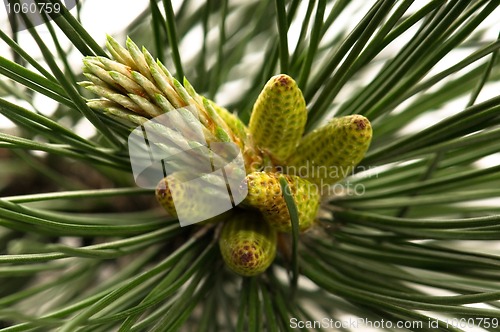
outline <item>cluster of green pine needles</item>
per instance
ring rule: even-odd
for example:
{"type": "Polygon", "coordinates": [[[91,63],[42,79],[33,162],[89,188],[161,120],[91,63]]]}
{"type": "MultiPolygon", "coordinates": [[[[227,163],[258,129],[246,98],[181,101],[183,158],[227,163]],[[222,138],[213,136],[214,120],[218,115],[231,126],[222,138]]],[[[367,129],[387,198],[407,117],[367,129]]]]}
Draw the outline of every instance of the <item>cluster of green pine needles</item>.
{"type": "MultiPolygon", "coordinates": [[[[499,30],[500,2],[492,0],[405,0],[269,1],[187,0],[178,5],[167,0],[151,1],[130,25],[123,28],[122,42],[128,34],[138,45],[144,45],[180,79],[186,76],[200,94],[215,100],[227,100],[223,105],[247,122],[252,105],[265,82],[274,74],[285,73],[295,78],[305,95],[309,113],[308,132],[333,116],[363,114],[373,123],[373,143],[357,172],[338,186],[364,188],[361,196],[345,191],[337,192],[324,203],[318,228],[306,234],[285,239],[284,249],[267,273],[254,278],[242,278],[225,269],[216,242],[217,227],[180,227],[177,220],[166,217],[154,200],[154,192],[136,187],[131,173],[126,142],[132,126],[89,109],[85,102],[90,96],[76,84],[84,78],[68,59],[71,51],[85,56],[108,55],[87,31],[79,16],[85,1],[70,13],[59,0],[48,0],[62,5],[62,15],[44,18],[50,40],[35,28],[20,32],[0,31],[0,37],[12,53],[0,55],[0,113],[14,125],[0,135],[0,331],[271,331],[292,330],[291,320],[306,322],[328,318],[337,323],[354,316],[374,322],[423,321],[422,331],[436,331],[427,324],[432,316],[442,331],[470,331],[473,323],[487,331],[498,331],[500,320],[500,164],[498,159],[500,132],[500,94],[490,92],[500,78],[499,56],[500,39],[490,31],[499,30]],[[189,59],[185,59],[180,45],[196,31],[201,38],[188,46],[198,51],[189,59]],[[32,37],[42,56],[35,57],[18,42],[20,35],[32,37]],[[79,135],[74,127],[86,120],[96,129],[91,137],[79,135]],[[44,95],[59,105],[50,116],[36,99],[44,95]],[[404,130],[421,118],[430,119],[418,130],[404,130]],[[451,105],[454,111],[442,118],[440,111],[451,105]]],[[[293,222],[298,221],[292,198],[286,196],[293,222]]],[[[379,330],[396,331],[395,326],[387,325],[379,330]]],[[[348,327],[338,327],[338,331],[355,331],[348,327]]],[[[113,12],[101,14],[113,20],[113,12]]]]}

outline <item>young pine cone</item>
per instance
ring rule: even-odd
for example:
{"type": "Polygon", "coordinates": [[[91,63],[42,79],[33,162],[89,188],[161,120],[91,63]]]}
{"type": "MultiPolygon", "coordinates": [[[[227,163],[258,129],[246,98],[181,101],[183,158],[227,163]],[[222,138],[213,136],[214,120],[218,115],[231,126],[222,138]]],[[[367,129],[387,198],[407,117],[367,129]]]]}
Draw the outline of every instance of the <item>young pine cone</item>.
{"type": "Polygon", "coordinates": [[[295,153],[287,160],[287,173],[298,175],[309,180],[319,186],[333,184],[341,180],[349,175],[353,172],[354,168],[363,158],[370,144],[372,136],[372,129],[369,120],[363,116],[359,115],[352,115],[332,119],[327,125],[313,131],[304,137],[298,146],[295,153]]]}
{"type": "Polygon", "coordinates": [[[235,215],[225,222],[220,235],[219,242],[220,251],[224,261],[231,270],[236,273],[243,276],[255,276],[265,271],[272,263],[276,255],[277,239],[277,232],[259,217],[258,213],[244,212],[235,215]]]}
{"type": "Polygon", "coordinates": [[[265,221],[273,228],[281,232],[291,232],[291,224],[290,215],[284,198],[279,180],[280,176],[285,177],[297,208],[299,216],[299,230],[302,232],[310,228],[314,223],[320,204],[320,195],[315,185],[306,180],[294,175],[284,175],[277,173],[254,172],[246,176],[245,182],[242,186],[246,187],[248,191],[248,195],[243,202],[248,206],[258,209],[261,213],[265,221]]]}

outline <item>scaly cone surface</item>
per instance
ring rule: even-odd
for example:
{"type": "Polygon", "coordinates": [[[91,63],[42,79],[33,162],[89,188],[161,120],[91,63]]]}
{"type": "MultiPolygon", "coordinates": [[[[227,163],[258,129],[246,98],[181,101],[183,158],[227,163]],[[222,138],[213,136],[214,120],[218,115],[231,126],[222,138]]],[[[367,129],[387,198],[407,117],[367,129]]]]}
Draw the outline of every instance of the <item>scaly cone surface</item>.
{"type": "Polygon", "coordinates": [[[327,125],[313,131],[304,137],[297,148],[296,152],[291,156],[287,162],[287,173],[297,175],[309,180],[320,187],[324,185],[331,185],[350,175],[354,169],[364,157],[369,147],[372,136],[372,128],[369,120],[363,116],[359,115],[351,115],[332,119],[327,125]]]}
{"type": "Polygon", "coordinates": [[[229,268],[236,273],[243,276],[255,276],[265,271],[271,264],[276,256],[277,240],[277,233],[266,222],[262,221],[259,215],[249,212],[235,214],[230,220],[226,221],[222,229],[219,239],[219,246],[223,259],[229,268]]]}
{"type": "Polygon", "coordinates": [[[293,153],[303,134],[307,118],[307,111],[305,101],[301,91],[294,80],[287,75],[283,74],[273,77],[267,82],[254,105],[249,124],[249,131],[257,147],[261,149],[269,155],[275,164],[281,164],[293,153]]]}
{"type": "Polygon", "coordinates": [[[314,224],[320,203],[320,196],[317,187],[308,181],[297,176],[289,175],[284,175],[277,173],[254,172],[246,176],[245,183],[241,185],[248,190],[248,194],[244,201],[244,203],[260,211],[265,221],[273,228],[281,232],[286,232],[290,233],[292,228],[290,216],[282,191],[279,181],[279,176],[284,176],[287,181],[299,215],[299,230],[302,232],[308,229],[314,224]]]}
{"type": "Polygon", "coordinates": [[[126,43],[127,48],[123,47],[111,37],[107,37],[107,47],[114,60],[104,57],[87,57],[83,60],[84,64],[84,74],[88,80],[79,84],[102,98],[90,100],[86,103],[92,108],[113,116],[125,119],[139,125],[144,124],[147,120],[176,109],[189,108],[194,108],[194,115],[201,124],[207,143],[216,142],[233,142],[242,150],[248,172],[255,169],[251,167],[260,167],[261,158],[257,151],[245,137],[242,133],[243,128],[232,128],[220,114],[225,110],[213,102],[197,94],[186,78],[182,84],[172,76],[168,70],[159,60],[155,60],[145,48],[140,49],[129,37],[126,43]]]}

